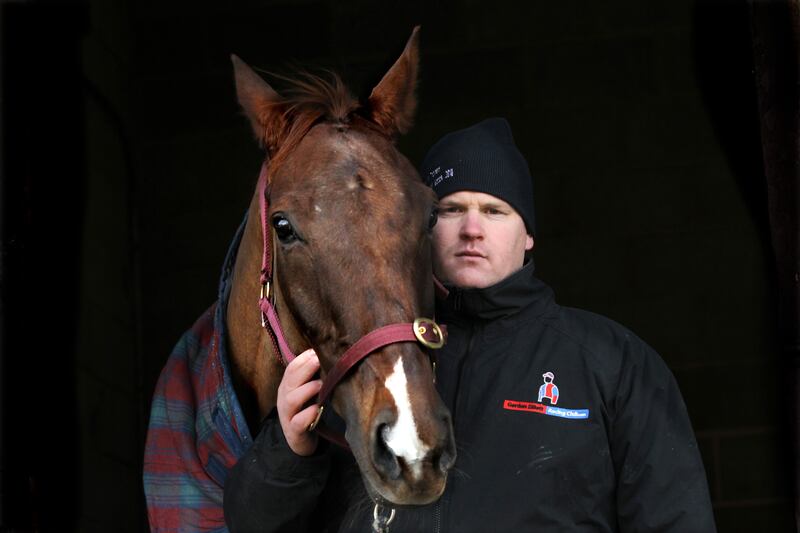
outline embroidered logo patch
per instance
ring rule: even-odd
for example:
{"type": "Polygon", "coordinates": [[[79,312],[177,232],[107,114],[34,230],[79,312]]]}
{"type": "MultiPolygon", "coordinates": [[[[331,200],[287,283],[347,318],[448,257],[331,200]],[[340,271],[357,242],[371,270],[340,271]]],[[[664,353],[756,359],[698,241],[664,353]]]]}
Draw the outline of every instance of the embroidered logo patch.
{"type": "Polygon", "coordinates": [[[504,401],[503,408],[509,410],[530,412],[570,419],[588,419],[589,415],[589,409],[576,409],[556,407],[559,397],[559,390],[554,381],[555,375],[549,371],[543,374],[544,383],[539,388],[537,402],[509,400],[504,401]],[[546,401],[549,405],[542,402],[546,401]]]}
{"type": "Polygon", "coordinates": [[[551,405],[556,405],[558,400],[559,391],[558,388],[553,381],[554,379],[554,373],[547,371],[543,376],[544,380],[544,384],[540,386],[538,396],[538,402],[542,402],[543,399],[548,399],[551,405]]]}
{"type": "Polygon", "coordinates": [[[454,176],[454,169],[450,168],[446,169],[443,174],[440,175],[441,167],[437,167],[429,172],[429,180],[432,187],[438,186],[443,180],[448,179],[454,176]]]}

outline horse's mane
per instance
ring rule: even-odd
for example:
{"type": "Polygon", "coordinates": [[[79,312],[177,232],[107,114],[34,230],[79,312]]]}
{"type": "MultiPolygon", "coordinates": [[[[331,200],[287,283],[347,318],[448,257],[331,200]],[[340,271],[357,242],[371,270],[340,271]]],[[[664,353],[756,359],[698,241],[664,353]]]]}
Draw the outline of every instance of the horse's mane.
{"type": "Polygon", "coordinates": [[[282,90],[283,98],[274,104],[283,108],[282,119],[287,128],[278,151],[273,154],[270,162],[273,170],[292,152],[312,127],[319,122],[327,122],[347,124],[360,107],[358,100],[352,95],[339,76],[334,72],[326,71],[326,76],[315,74],[308,71],[300,71],[295,78],[273,73],[272,76],[281,80],[287,86],[282,90]]]}

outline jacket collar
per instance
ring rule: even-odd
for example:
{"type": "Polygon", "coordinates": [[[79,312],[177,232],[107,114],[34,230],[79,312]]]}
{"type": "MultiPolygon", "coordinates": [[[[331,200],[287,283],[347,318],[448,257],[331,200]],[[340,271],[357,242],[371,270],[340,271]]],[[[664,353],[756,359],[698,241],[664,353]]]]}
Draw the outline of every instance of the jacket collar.
{"type": "Polygon", "coordinates": [[[537,316],[542,314],[553,300],[553,293],[551,288],[534,276],[534,264],[531,259],[519,270],[497,283],[485,288],[461,288],[447,286],[449,293],[446,299],[438,302],[440,315],[444,318],[454,317],[475,318],[486,320],[493,320],[513,315],[528,307],[537,316]]]}

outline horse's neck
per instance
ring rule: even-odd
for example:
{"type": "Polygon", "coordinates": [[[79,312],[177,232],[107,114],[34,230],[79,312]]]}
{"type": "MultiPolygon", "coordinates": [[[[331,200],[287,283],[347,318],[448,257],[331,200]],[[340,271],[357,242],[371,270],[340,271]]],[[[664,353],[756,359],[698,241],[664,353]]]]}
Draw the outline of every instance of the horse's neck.
{"type": "MultiPolygon", "coordinates": [[[[258,422],[271,411],[275,405],[277,388],[283,373],[283,367],[266,330],[261,326],[259,301],[263,246],[259,203],[256,194],[251,202],[247,221],[235,262],[226,318],[228,334],[228,349],[230,356],[234,387],[252,431],[256,430],[258,422]]],[[[297,346],[297,331],[292,320],[284,313],[280,314],[289,346],[297,346]]],[[[279,291],[275,291],[278,309],[285,308],[281,303],[279,291]]]]}

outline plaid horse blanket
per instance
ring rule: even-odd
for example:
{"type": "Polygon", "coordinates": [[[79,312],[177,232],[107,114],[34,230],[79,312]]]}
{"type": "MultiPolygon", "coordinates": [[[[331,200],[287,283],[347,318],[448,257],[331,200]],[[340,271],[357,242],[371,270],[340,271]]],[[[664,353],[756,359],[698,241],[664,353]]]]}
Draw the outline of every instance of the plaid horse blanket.
{"type": "Polygon", "coordinates": [[[145,451],[143,480],[151,532],[202,531],[227,532],[223,514],[223,489],[227,473],[253,443],[233,388],[226,350],[225,314],[233,264],[244,227],[242,223],[228,251],[220,281],[218,299],[179,340],[160,375],[153,397],[145,451]]]}

